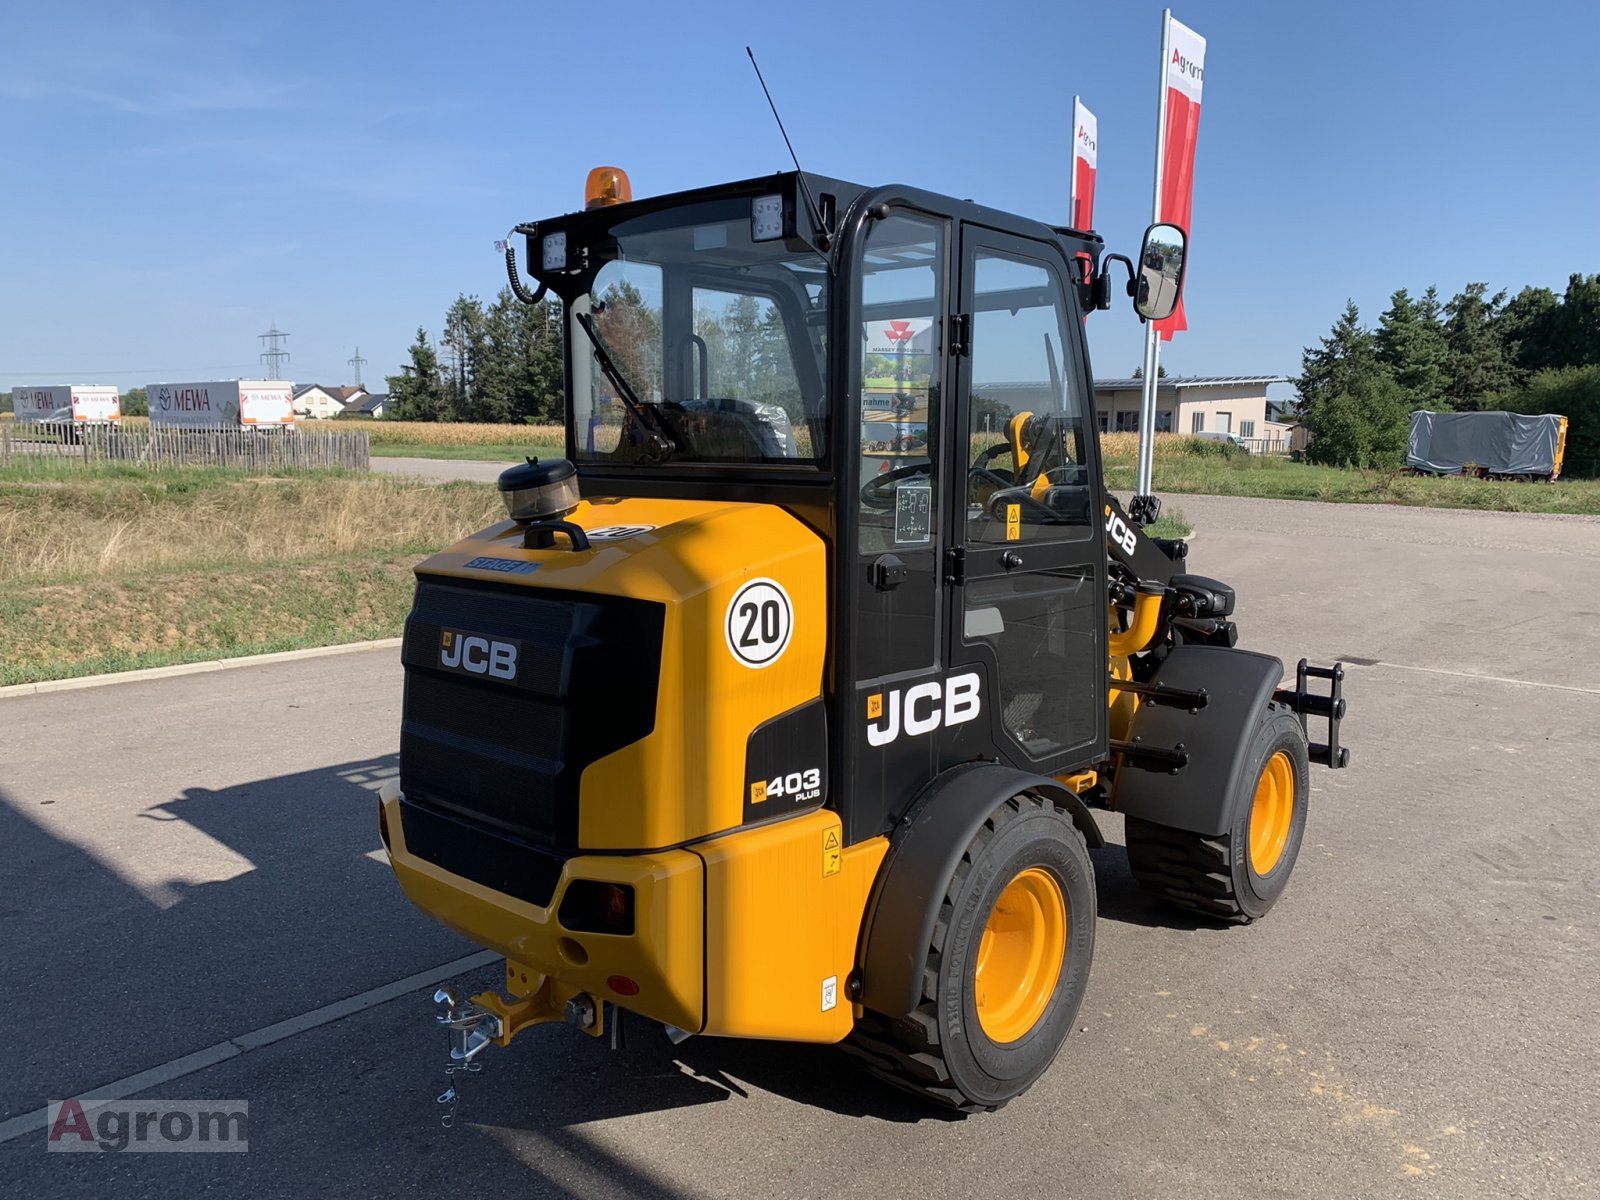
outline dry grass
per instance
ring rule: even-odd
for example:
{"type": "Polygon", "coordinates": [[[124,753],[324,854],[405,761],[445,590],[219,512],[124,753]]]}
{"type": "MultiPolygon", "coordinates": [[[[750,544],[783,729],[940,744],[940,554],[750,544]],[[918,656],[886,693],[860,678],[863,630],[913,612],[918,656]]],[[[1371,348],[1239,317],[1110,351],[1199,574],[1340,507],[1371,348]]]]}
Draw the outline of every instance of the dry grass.
{"type": "MultiPolygon", "coordinates": [[[[539,425],[517,424],[411,422],[379,419],[375,420],[301,420],[296,423],[296,432],[303,435],[318,435],[330,433],[367,432],[373,445],[456,446],[503,446],[524,443],[560,445],[564,440],[563,426],[556,424],[539,425]]],[[[122,424],[131,428],[141,428],[149,425],[148,417],[125,417],[122,424]]]]}
{"type": "Polygon", "coordinates": [[[504,515],[495,491],[479,484],[428,486],[390,477],[236,477],[214,472],[167,472],[142,479],[88,477],[68,482],[0,482],[0,583],[59,581],[195,568],[428,551],[504,515]]]}
{"type": "Polygon", "coordinates": [[[410,602],[415,560],[504,515],[495,489],[479,484],[430,485],[384,476],[338,475],[247,476],[216,470],[177,470],[151,474],[85,468],[54,481],[0,476],[0,685],[389,636],[399,632],[410,602]]]}

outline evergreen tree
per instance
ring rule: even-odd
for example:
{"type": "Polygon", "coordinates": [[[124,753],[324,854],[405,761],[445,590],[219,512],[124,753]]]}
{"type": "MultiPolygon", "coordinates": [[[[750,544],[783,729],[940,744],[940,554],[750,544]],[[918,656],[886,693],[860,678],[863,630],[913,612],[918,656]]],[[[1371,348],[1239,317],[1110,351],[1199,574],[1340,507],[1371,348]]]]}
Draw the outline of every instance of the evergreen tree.
{"type": "Polygon", "coordinates": [[[1299,409],[1307,412],[1323,399],[1351,392],[1356,380],[1383,370],[1378,362],[1372,333],[1361,326],[1358,306],[1350,299],[1343,314],[1335,324],[1329,336],[1322,338],[1318,348],[1305,348],[1302,358],[1302,375],[1293,381],[1299,395],[1299,409]]]}
{"type": "Polygon", "coordinates": [[[1486,299],[1487,284],[1471,283],[1446,305],[1445,337],[1449,352],[1445,365],[1444,401],[1450,408],[1466,411],[1481,410],[1490,396],[1506,390],[1516,382],[1516,373],[1501,341],[1497,318],[1505,299],[1504,290],[1486,299]]]}
{"type": "Polygon", "coordinates": [[[1443,331],[1439,323],[1436,294],[1431,287],[1423,300],[1413,302],[1406,289],[1402,288],[1391,295],[1390,306],[1382,315],[1374,335],[1376,359],[1385,366],[1401,389],[1409,409],[1437,409],[1445,385],[1444,364],[1448,354],[1443,331]]]}
{"type": "Polygon", "coordinates": [[[410,363],[402,369],[401,374],[387,377],[393,415],[397,419],[419,421],[446,421],[456,419],[449,406],[446,392],[440,374],[437,354],[429,341],[425,329],[419,327],[415,341],[409,351],[410,363]]]}
{"type": "Polygon", "coordinates": [[[486,397],[480,397],[478,383],[486,367],[487,345],[484,309],[476,296],[459,295],[446,312],[441,345],[447,352],[447,368],[444,374],[444,382],[450,408],[457,414],[457,419],[469,421],[485,421],[493,419],[485,413],[492,408],[486,397]]]}
{"type": "Polygon", "coordinates": [[[1564,295],[1553,321],[1551,360],[1547,365],[1554,367],[1600,365],[1600,274],[1586,276],[1576,273],[1571,275],[1564,295]]]}
{"type": "Polygon", "coordinates": [[[1556,364],[1553,357],[1556,351],[1556,327],[1560,302],[1554,292],[1547,288],[1530,287],[1524,288],[1507,302],[1496,316],[1496,330],[1506,354],[1521,376],[1520,383],[1533,373],[1556,364]]]}
{"type": "Polygon", "coordinates": [[[1299,394],[1298,409],[1311,437],[1307,455],[1315,462],[1336,466],[1372,466],[1395,465],[1403,458],[1409,422],[1407,396],[1378,357],[1374,335],[1362,326],[1356,303],[1348,300],[1346,310],[1318,347],[1303,351],[1302,375],[1294,381],[1299,394]]]}

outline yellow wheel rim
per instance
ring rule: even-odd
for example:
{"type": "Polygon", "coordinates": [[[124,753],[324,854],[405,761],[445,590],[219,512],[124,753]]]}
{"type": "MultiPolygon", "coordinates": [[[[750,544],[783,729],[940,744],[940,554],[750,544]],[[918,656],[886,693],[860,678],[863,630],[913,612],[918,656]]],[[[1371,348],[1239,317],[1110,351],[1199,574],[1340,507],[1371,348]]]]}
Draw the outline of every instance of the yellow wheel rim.
{"type": "Polygon", "coordinates": [[[1286,751],[1277,751],[1266,763],[1256,786],[1249,826],[1250,865],[1258,876],[1268,875],[1280,862],[1287,844],[1292,823],[1294,804],[1294,773],[1292,763],[1286,751]]]}
{"type": "Polygon", "coordinates": [[[976,1010],[982,1031],[995,1043],[1009,1043],[1019,1040],[1035,1026],[1047,1008],[1060,975],[1068,938],[1066,902],[1061,888],[1053,875],[1040,868],[1028,868],[1017,875],[1000,895],[988,919],[979,945],[975,975],[976,1010]]]}

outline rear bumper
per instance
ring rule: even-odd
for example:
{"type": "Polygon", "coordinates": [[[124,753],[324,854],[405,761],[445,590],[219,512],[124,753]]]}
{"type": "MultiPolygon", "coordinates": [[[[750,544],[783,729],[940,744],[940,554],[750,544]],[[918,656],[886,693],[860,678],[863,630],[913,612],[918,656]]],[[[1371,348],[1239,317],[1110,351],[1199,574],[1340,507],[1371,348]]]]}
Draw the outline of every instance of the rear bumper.
{"type": "MultiPolygon", "coordinates": [[[[522,967],[529,992],[547,975],[573,988],[690,1032],[702,1030],[705,1013],[702,922],[704,865],[696,854],[681,849],[629,856],[580,855],[565,861],[548,905],[540,906],[502,893],[438,867],[407,849],[400,795],[392,793],[382,800],[387,820],[390,861],[402,890],[417,907],[473,942],[504,954],[510,964],[522,967]],[[628,935],[568,931],[556,917],[569,884],[578,879],[630,885],[635,893],[634,933],[628,935]],[[635,984],[638,992],[619,991],[615,984],[623,981],[624,990],[635,984]]],[[[508,969],[508,981],[518,974],[508,969]]]]}
{"type": "Polygon", "coordinates": [[[405,825],[407,806],[397,788],[382,798],[392,866],[403,891],[416,906],[468,939],[506,955],[508,990],[519,999],[537,995],[529,1010],[539,1020],[560,1019],[555,1003],[580,992],[687,1031],[717,1035],[832,1043],[848,1035],[856,1015],[848,993],[865,903],[889,843],[882,836],[846,847],[838,814],[822,808],[709,838],[685,848],[626,855],[582,854],[566,859],[544,906],[453,873],[407,847],[405,825]],[[567,890],[579,880],[632,886],[635,922],[632,934],[599,934],[565,929],[559,919],[567,890]]]}

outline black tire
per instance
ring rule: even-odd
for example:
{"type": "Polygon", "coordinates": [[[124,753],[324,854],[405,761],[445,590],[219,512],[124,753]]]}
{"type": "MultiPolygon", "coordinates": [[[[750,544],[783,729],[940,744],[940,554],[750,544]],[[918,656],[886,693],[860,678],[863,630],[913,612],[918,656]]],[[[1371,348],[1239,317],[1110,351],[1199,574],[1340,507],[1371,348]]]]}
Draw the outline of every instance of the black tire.
{"type": "Polygon", "coordinates": [[[1284,892],[1298,855],[1307,818],[1310,786],[1306,739],[1296,716],[1285,707],[1269,702],[1249,740],[1245,768],[1228,810],[1232,815],[1228,832],[1211,837],[1131,817],[1126,818],[1125,838],[1131,872],[1144,889],[1170,904],[1220,921],[1245,924],[1264,916],[1284,892]],[[1286,841],[1271,868],[1259,873],[1250,850],[1251,822],[1257,785],[1274,756],[1281,753],[1288,757],[1293,783],[1293,798],[1286,841]]]}
{"type": "Polygon", "coordinates": [[[971,1113],[996,1110],[1031,1086],[1050,1067],[1072,1027],[1081,1003],[1092,960],[1096,910],[1093,868],[1083,836],[1070,818],[1047,800],[1024,794],[1001,805],[972,839],[946,886],[929,946],[919,949],[924,958],[924,981],[920,1004],[906,1017],[892,1018],[868,1011],[858,1022],[846,1048],[876,1076],[943,1105],[971,1113]],[[1056,883],[1065,907],[1065,947],[1055,985],[1038,1016],[1021,1036],[1003,1043],[988,1036],[977,1011],[975,973],[980,942],[1002,892],[1031,870],[1043,871],[1056,883]]]}

